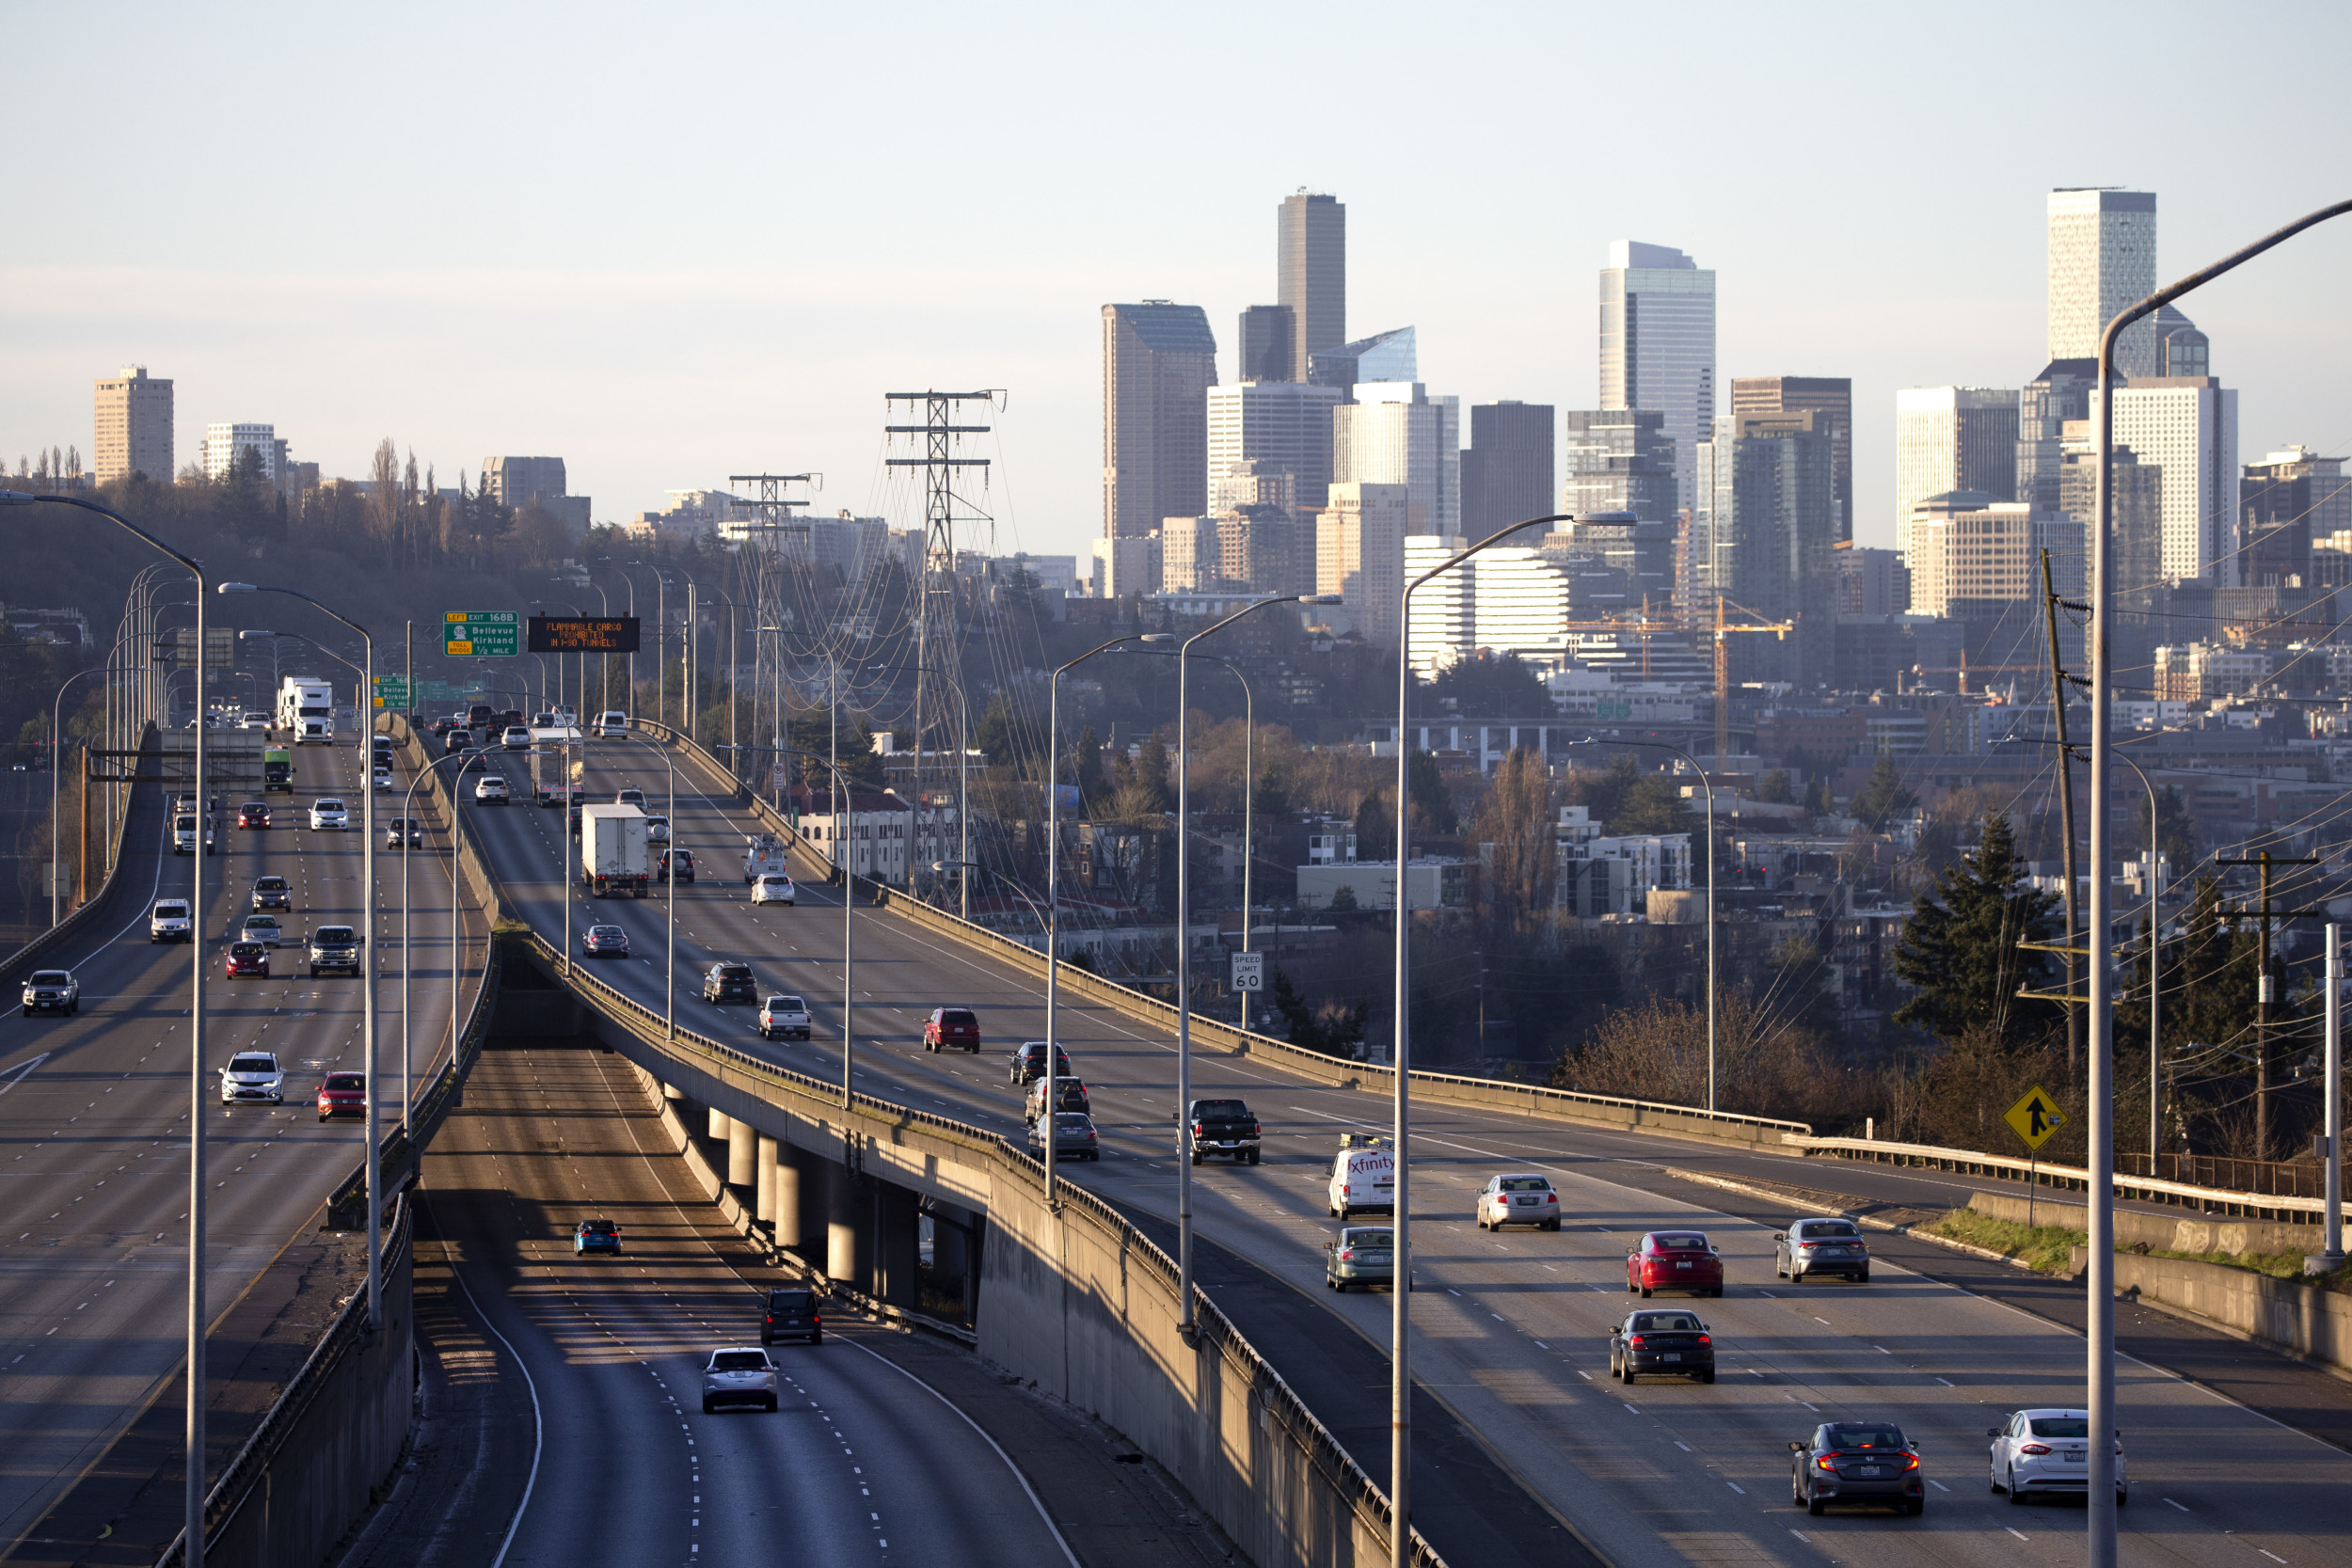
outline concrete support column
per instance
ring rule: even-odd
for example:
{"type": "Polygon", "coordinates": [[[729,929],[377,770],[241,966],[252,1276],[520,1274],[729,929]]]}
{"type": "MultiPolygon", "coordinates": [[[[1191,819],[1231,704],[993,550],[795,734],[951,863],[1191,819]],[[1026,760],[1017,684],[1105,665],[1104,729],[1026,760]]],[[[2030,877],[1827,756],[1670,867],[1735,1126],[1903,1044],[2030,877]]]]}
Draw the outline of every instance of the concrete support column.
{"type": "Polygon", "coordinates": [[[686,1098],[682,1090],[674,1085],[665,1083],[660,1085],[661,1098],[670,1101],[682,1101],[686,1098]]]}
{"type": "Polygon", "coordinates": [[[826,1247],[826,1275],[831,1279],[870,1292],[873,1274],[872,1243],[873,1231],[871,1184],[850,1174],[844,1166],[827,1164],[826,1247]]]}
{"type": "Polygon", "coordinates": [[[803,1180],[807,1156],[787,1145],[779,1147],[773,1174],[772,1220],[774,1243],[779,1247],[800,1251],[810,1229],[804,1217],[813,1196],[807,1189],[815,1183],[803,1180]]]}
{"type": "Polygon", "coordinates": [[[726,1168],[726,1180],[729,1186],[739,1189],[753,1189],[756,1180],[756,1148],[759,1135],[752,1125],[739,1119],[729,1119],[727,1129],[728,1146],[726,1168]]]}
{"type": "Polygon", "coordinates": [[[762,1134],[757,1138],[755,1156],[756,1196],[755,1217],[768,1227],[772,1237],[775,1226],[775,1197],[777,1186],[778,1142],[773,1138],[762,1134]]]}
{"type": "Polygon", "coordinates": [[[711,1140],[723,1142],[730,1139],[732,1120],[726,1114],[715,1108],[707,1108],[707,1134],[711,1140]]]}
{"type": "Polygon", "coordinates": [[[872,1190],[874,1295],[891,1305],[912,1309],[919,1300],[918,1280],[920,1212],[918,1195],[911,1189],[878,1180],[868,1182],[872,1190]]]}

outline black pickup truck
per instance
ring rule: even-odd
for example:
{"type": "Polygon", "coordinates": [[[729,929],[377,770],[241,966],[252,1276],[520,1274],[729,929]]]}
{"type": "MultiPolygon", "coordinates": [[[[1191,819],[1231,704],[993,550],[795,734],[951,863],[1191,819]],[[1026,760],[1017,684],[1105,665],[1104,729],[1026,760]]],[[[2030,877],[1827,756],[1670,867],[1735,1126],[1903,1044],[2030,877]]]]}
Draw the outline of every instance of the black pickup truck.
{"type": "Polygon", "coordinates": [[[1193,1101],[1189,1113],[1191,1164],[1199,1165],[1204,1158],[1216,1155],[1228,1156],[1236,1164],[1246,1163],[1254,1165],[1260,1163],[1260,1126],[1244,1101],[1229,1099],[1193,1101]]]}

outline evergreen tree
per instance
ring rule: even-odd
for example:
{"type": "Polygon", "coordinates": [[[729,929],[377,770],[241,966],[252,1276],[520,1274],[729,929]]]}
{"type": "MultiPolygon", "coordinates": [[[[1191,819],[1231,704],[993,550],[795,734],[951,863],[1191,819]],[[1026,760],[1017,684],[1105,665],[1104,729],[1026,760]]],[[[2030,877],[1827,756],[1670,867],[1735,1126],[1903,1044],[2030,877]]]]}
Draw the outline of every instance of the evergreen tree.
{"type": "Polygon", "coordinates": [[[1789,804],[1795,802],[1788,773],[1783,769],[1773,769],[1764,774],[1757,784],[1756,798],[1761,803],[1789,804]]]}
{"type": "MultiPolygon", "coordinates": [[[[2195,845],[2196,823],[2179,788],[2166,784],[2156,789],[2156,840],[2159,852],[2169,860],[2169,874],[2175,878],[2185,875],[2198,860],[2195,845]]],[[[2148,800],[2143,792],[2135,801],[2135,825],[2127,853],[2143,854],[2150,838],[2148,800]]]]}
{"type": "Polygon", "coordinates": [[[1379,790],[1366,792],[1356,813],[1354,826],[1357,841],[1357,855],[1359,860],[1374,861],[1392,859],[1395,853],[1394,816],[1379,790]]]}
{"type": "Polygon", "coordinates": [[[1853,800],[1851,814],[1871,832],[1883,832],[1889,819],[1909,812],[1917,805],[1917,796],[1902,784],[1890,752],[1881,751],[1869,780],[1853,800]]]}
{"type": "Polygon", "coordinates": [[[1415,832],[1451,833],[1455,831],[1457,820],[1451,792],[1433,754],[1416,749],[1408,762],[1407,780],[1413,814],[1412,824],[1415,832]]]}
{"type": "Polygon", "coordinates": [[[2052,1005],[2021,1001],[2017,990],[2042,980],[2048,969],[2047,955],[2018,949],[2019,941],[2047,941],[2055,930],[2056,895],[2024,887],[2012,828],[2005,815],[1987,816],[1978,850],[1940,875],[1933,893],[1920,898],[1893,958],[1896,974],[1919,990],[1897,1014],[1897,1020],[1952,1039],[1973,1029],[1988,1029],[2007,1041],[2021,1042],[2042,1034],[2053,1022],[2052,1005]]]}

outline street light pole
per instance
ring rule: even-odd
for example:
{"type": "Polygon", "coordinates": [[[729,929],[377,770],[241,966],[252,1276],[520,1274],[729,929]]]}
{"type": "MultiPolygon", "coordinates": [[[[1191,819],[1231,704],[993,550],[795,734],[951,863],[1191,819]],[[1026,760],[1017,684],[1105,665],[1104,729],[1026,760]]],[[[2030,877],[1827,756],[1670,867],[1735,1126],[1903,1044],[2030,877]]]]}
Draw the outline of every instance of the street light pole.
{"type": "MultiPolygon", "coordinates": [[[[1245,825],[1243,853],[1244,899],[1241,928],[1241,952],[1251,952],[1250,925],[1254,863],[1254,693],[1245,673],[1231,658],[1203,653],[1192,656],[1221,664],[1232,673],[1241,686],[1245,696],[1245,825]]],[[[1241,1026],[1245,1032],[1249,1028],[1249,991],[1240,991],[1241,1026]]],[[[1172,634],[1148,634],[1139,640],[1146,641],[1169,640],[1172,634]]],[[[1176,657],[1173,653],[1150,648],[1144,651],[1176,657]]]]}
{"type": "MultiPolygon", "coordinates": [[[[429,760],[405,793],[402,811],[402,901],[401,934],[403,956],[401,1004],[402,1071],[402,1125],[413,1136],[411,1081],[413,1042],[409,999],[415,944],[411,928],[409,852],[411,835],[415,833],[414,800],[417,789],[444,763],[461,760],[470,752],[462,752],[429,760]]],[[[458,942],[456,822],[456,784],[451,784],[452,821],[450,875],[453,884],[452,927],[452,970],[455,974],[461,951],[458,942]]]]}

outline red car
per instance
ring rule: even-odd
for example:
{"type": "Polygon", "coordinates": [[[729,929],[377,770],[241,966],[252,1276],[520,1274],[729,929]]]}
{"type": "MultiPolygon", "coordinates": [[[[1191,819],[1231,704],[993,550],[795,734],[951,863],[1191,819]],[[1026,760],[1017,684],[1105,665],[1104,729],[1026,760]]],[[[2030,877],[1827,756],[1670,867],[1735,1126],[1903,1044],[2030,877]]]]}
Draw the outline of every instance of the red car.
{"type": "Polygon", "coordinates": [[[237,942],[230,944],[228,950],[225,973],[226,978],[251,977],[270,977],[269,950],[264,944],[258,942],[237,942]]]}
{"type": "Polygon", "coordinates": [[[1627,1258],[1627,1289],[1647,1298],[1660,1290],[1684,1291],[1719,1297],[1723,1294],[1724,1274],[1721,1259],[1704,1233],[1686,1231],[1662,1231],[1645,1234],[1637,1249],[1627,1258]]]}
{"type": "Polygon", "coordinates": [[[980,1033],[976,1014],[966,1007],[941,1007],[933,1010],[924,1024],[923,1044],[927,1051],[939,1052],[950,1049],[964,1049],[976,1053],[980,1050],[980,1033]]]}
{"type": "Polygon", "coordinates": [[[364,1116],[366,1109],[365,1076],[358,1072],[336,1072],[327,1074],[318,1094],[317,1104],[319,1119],[323,1122],[337,1115],[364,1116]]]}
{"type": "Polygon", "coordinates": [[[239,807],[237,824],[240,829],[267,829],[271,826],[270,810],[266,803],[259,801],[248,801],[239,807]]]}

